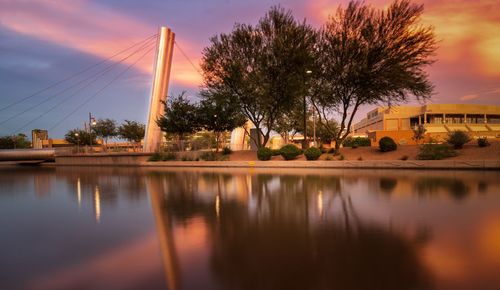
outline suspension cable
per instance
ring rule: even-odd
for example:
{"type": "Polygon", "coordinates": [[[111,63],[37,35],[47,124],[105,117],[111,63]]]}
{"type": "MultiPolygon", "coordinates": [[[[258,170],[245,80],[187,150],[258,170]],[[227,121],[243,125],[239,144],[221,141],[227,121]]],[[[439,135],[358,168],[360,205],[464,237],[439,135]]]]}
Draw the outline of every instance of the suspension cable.
{"type": "Polygon", "coordinates": [[[157,36],[157,34],[154,34],[120,51],[105,59],[91,65],[84,69],[73,74],[68,77],[58,81],[54,83],[19,100],[13,102],[1,108],[0,107],[0,112],[12,107],[29,99],[56,86],[88,71],[102,64],[127,51],[140,44],[157,36]]]}
{"type": "MultiPolygon", "coordinates": [[[[68,118],[71,116],[88,103],[108,87],[115,81],[128,71],[128,70],[148,54],[156,48],[153,46],[136,60],[135,62],[131,64],[112,80],[99,90],[93,95],[88,98],[72,111],[66,115],[60,120],[53,125],[53,126],[48,129],[52,130],[57,127],[68,118]]],[[[21,128],[21,130],[23,129],[25,128],[21,128]]]]}
{"type": "Polygon", "coordinates": [[[184,57],[198,73],[199,74],[203,77],[203,73],[199,70],[187,55],[180,46],[177,41],[174,41],[174,43],[177,47],[181,53],[184,57]]]}
{"type": "MultiPolygon", "coordinates": [[[[154,48],[154,45],[148,49],[145,54],[144,54],[138,59],[128,66],[114,78],[103,87],[96,93],[86,100],[92,99],[96,96],[115,81],[122,75],[127,71],[141,59],[154,48]]],[[[66,99],[65,99],[49,109],[35,118],[31,120],[18,129],[14,131],[14,134],[21,131],[31,124],[35,121],[41,118],[48,113],[58,107],[63,103],[70,99],[70,98],[66,99]]],[[[67,117],[68,117],[76,111],[76,110],[67,115],[67,117]]]]}
{"type": "MultiPolygon", "coordinates": [[[[84,86],[80,87],[74,94],[70,95],[70,98],[89,86],[96,81],[102,76],[106,74],[115,67],[145,48],[153,43],[153,39],[149,39],[140,47],[136,50],[132,52],[118,61],[113,63],[109,65],[103,69],[88,77],[64,89],[34,105],[26,109],[20,113],[12,115],[12,116],[0,122],[0,126],[1,125],[24,114],[29,111],[36,108],[54,98],[85,82],[88,82],[84,86]],[[90,82],[86,81],[90,80],[90,82]]],[[[64,99],[62,103],[66,101],[69,99],[64,99]]],[[[56,107],[60,104],[59,103],[56,107]]]]}

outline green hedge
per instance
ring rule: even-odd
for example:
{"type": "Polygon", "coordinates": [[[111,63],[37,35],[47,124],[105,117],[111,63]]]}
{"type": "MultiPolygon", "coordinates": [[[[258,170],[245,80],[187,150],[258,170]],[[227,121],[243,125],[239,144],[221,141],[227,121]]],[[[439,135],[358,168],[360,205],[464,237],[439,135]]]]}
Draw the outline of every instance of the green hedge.
{"type": "Polygon", "coordinates": [[[371,146],[371,141],[369,138],[359,137],[354,138],[348,137],[342,143],[344,147],[354,147],[352,148],[367,146],[371,146]]]}
{"type": "Polygon", "coordinates": [[[417,154],[417,159],[422,160],[439,160],[450,157],[456,156],[457,154],[450,146],[443,144],[425,144],[420,147],[420,151],[418,155],[417,154]]]}
{"type": "Polygon", "coordinates": [[[257,156],[259,160],[264,161],[270,160],[273,155],[273,150],[270,149],[266,147],[262,147],[257,150],[257,156]]]}
{"type": "Polygon", "coordinates": [[[304,154],[307,160],[316,160],[321,156],[322,152],[321,150],[315,147],[310,147],[304,151],[304,154]]]}
{"type": "Polygon", "coordinates": [[[490,144],[487,138],[485,137],[479,137],[477,140],[478,146],[481,147],[485,147],[490,146],[490,144]]]}
{"type": "Polygon", "coordinates": [[[382,137],[379,141],[379,147],[380,151],[385,152],[393,151],[397,149],[397,145],[393,139],[389,137],[385,136],[387,137],[382,137]]]}
{"type": "Polygon", "coordinates": [[[447,142],[451,145],[453,145],[455,149],[460,149],[464,147],[462,146],[471,141],[471,140],[470,136],[465,132],[460,130],[455,130],[457,131],[449,132],[448,135],[447,142]]]}
{"type": "Polygon", "coordinates": [[[302,150],[295,146],[295,145],[290,144],[284,146],[280,149],[280,153],[282,157],[286,160],[292,160],[296,158],[300,155],[302,154],[302,150]]]}
{"type": "Polygon", "coordinates": [[[162,152],[158,153],[154,153],[151,157],[149,157],[148,161],[156,162],[161,161],[173,161],[177,160],[177,156],[175,153],[171,152],[162,152]]]}

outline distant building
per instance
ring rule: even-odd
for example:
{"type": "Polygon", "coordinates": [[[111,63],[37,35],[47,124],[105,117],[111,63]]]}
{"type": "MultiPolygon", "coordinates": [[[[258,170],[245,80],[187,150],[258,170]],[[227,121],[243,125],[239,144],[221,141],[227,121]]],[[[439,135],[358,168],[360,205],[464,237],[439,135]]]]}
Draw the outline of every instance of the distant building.
{"type": "Polygon", "coordinates": [[[372,145],[378,144],[378,140],[384,136],[388,136],[392,138],[399,144],[416,144],[412,139],[413,133],[412,129],[420,124],[425,126],[427,136],[440,140],[444,139],[449,132],[457,130],[467,131],[473,137],[484,136],[490,138],[500,138],[500,106],[490,105],[454,104],[430,104],[421,106],[407,106],[379,107],[367,113],[367,117],[355,124],[352,129],[352,135],[364,135],[372,139],[372,145]]]}
{"type": "Polygon", "coordinates": [[[43,141],[49,140],[48,139],[48,132],[47,130],[35,129],[36,130],[32,130],[32,145],[33,149],[42,149],[43,147],[43,141]]]}

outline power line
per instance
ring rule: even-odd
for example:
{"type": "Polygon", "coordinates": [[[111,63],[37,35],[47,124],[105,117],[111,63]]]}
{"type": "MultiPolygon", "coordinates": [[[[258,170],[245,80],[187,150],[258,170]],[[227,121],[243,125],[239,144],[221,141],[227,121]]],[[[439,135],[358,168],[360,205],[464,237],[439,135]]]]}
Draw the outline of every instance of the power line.
{"type": "Polygon", "coordinates": [[[8,118],[0,122],[0,125],[4,124],[9,121],[18,117],[33,109],[37,108],[44,103],[52,99],[85,82],[91,79],[93,79],[78,90],[75,94],[89,86],[91,84],[98,80],[99,77],[104,75],[111,70],[116,66],[131,57],[144,48],[152,44],[151,38],[150,40],[145,40],[142,46],[117,62],[115,62],[101,70],[90,76],[64,89],[34,105],[26,109],[20,113],[15,114],[8,118]]]}
{"type": "MultiPolygon", "coordinates": [[[[112,80],[90,97],[88,98],[83,102],[76,108],[60,120],[53,125],[53,126],[48,129],[52,130],[57,127],[68,118],[88,103],[108,87],[115,81],[118,79],[132,67],[155,48],[156,47],[151,47],[148,51],[139,57],[135,62],[131,64],[124,70],[112,80]]],[[[21,128],[21,130],[23,129],[25,128],[21,128]]]]}
{"type": "MultiPolygon", "coordinates": [[[[86,100],[91,100],[116,80],[127,71],[141,59],[148,53],[149,53],[154,46],[148,49],[145,54],[144,54],[138,59],[134,62],[128,66],[113,79],[109,82],[102,88],[96,93],[86,100]]],[[[63,100],[52,107],[50,109],[39,115],[35,118],[31,120],[18,129],[14,131],[14,134],[21,131],[34,122],[61,105],[76,95],[76,93],[69,98],[63,100]]],[[[149,43],[133,53],[134,54],[139,51],[143,50],[152,44],[150,41],[149,43]]],[[[63,121],[72,114],[78,110],[75,110],[66,116],[61,122],[63,121]]]]}
{"type": "Polygon", "coordinates": [[[177,47],[181,53],[188,61],[191,65],[200,75],[201,76],[203,77],[203,73],[198,69],[187,55],[182,49],[178,43],[176,42],[178,41],[174,41],[174,43],[177,47]]]}
{"type": "Polygon", "coordinates": [[[12,107],[33,97],[54,87],[79,75],[84,73],[95,67],[99,66],[99,65],[108,61],[119,55],[140,44],[148,40],[157,36],[157,33],[148,37],[147,38],[136,43],[103,60],[96,63],[68,77],[54,83],[19,100],[15,101],[4,107],[0,108],[0,112],[12,107]]]}

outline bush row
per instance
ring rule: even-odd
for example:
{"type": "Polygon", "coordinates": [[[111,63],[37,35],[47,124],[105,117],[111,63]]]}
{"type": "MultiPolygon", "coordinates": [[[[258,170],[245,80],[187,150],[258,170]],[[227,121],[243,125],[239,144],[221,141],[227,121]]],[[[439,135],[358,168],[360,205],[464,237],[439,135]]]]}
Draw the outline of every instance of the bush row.
{"type": "MultiPolygon", "coordinates": [[[[232,150],[226,147],[222,150],[221,155],[211,151],[202,152],[198,157],[194,158],[187,156],[182,156],[180,159],[182,161],[197,161],[201,160],[206,161],[224,161],[229,159],[228,155],[232,153],[232,150]]],[[[175,152],[168,151],[164,152],[155,153],[147,160],[153,162],[164,161],[174,161],[179,160],[179,157],[175,152]]]]}
{"type": "Polygon", "coordinates": [[[354,138],[350,137],[348,137],[343,141],[342,145],[345,147],[349,147],[354,148],[366,146],[371,146],[371,141],[369,138],[359,137],[354,138]]]}

